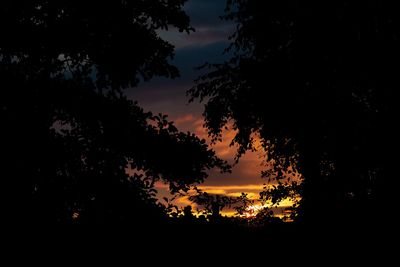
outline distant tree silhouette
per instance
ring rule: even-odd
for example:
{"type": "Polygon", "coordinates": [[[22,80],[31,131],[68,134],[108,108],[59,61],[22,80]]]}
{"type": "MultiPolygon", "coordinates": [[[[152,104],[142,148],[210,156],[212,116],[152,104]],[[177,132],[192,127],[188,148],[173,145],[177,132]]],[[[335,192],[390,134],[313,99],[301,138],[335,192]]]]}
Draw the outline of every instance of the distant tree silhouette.
{"type": "Polygon", "coordinates": [[[188,206],[184,207],[183,212],[183,217],[186,222],[189,223],[193,222],[195,218],[192,212],[192,208],[189,204],[188,206]]]}
{"type": "MultiPolygon", "coordinates": [[[[362,1],[301,1],[293,0],[277,1],[229,0],[226,19],[233,20],[238,26],[232,38],[232,45],[227,49],[234,54],[230,60],[221,64],[206,64],[211,71],[199,79],[197,85],[188,92],[193,99],[207,100],[204,113],[208,130],[217,140],[222,128],[232,120],[237,133],[233,141],[240,145],[239,156],[252,147],[252,138],[254,133],[260,134],[269,159],[275,161],[275,179],[280,180],[283,173],[291,166],[305,177],[302,186],[294,185],[302,197],[299,214],[303,221],[325,221],[370,220],[378,213],[388,215],[393,212],[397,187],[393,185],[398,177],[394,153],[397,149],[398,140],[396,127],[398,102],[400,45],[400,20],[393,2],[372,0],[362,1]]],[[[281,186],[276,194],[292,192],[281,186]]],[[[282,185],[294,186],[291,182],[282,185]]]]}
{"type": "Polygon", "coordinates": [[[254,205],[255,201],[250,199],[246,193],[240,193],[242,194],[238,197],[237,201],[239,205],[233,208],[236,210],[237,215],[241,216],[245,215],[246,212],[248,212],[249,208],[254,205]]]}
{"type": "Polygon", "coordinates": [[[209,218],[211,222],[218,222],[221,217],[221,212],[225,207],[229,207],[237,202],[237,198],[230,197],[222,195],[212,194],[199,190],[198,189],[195,195],[189,197],[190,200],[199,205],[204,209],[209,218]]]}
{"type": "Polygon", "coordinates": [[[37,222],[54,223],[90,223],[152,221],[163,216],[163,208],[156,204],[154,182],[161,181],[168,183],[172,192],[187,190],[189,185],[201,182],[207,177],[207,170],[217,166],[227,171],[228,166],[209,149],[204,141],[192,134],[179,132],[165,115],[153,116],[125,97],[123,89],[136,86],[140,80],[148,80],[155,76],[178,77],[179,71],[167,62],[173,55],[173,46],[159,37],[156,31],[172,26],[181,31],[190,32],[189,19],[182,9],[185,0],[163,1],[159,0],[91,1],[62,0],[58,1],[33,0],[29,1],[7,0],[2,2],[0,9],[0,81],[1,151],[3,160],[1,171],[2,192],[6,193],[7,220],[19,219],[25,223],[37,222]]]}

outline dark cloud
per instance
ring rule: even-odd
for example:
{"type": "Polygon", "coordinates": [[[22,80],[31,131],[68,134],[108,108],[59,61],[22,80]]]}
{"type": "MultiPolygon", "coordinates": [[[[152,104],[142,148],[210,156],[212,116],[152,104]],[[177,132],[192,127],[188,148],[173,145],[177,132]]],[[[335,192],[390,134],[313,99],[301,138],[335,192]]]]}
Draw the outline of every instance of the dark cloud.
{"type": "Polygon", "coordinates": [[[164,86],[161,83],[156,86],[151,84],[146,84],[143,86],[137,88],[133,88],[128,91],[127,94],[129,98],[139,102],[139,105],[148,111],[152,111],[154,113],[161,113],[168,114],[173,117],[177,117],[181,114],[189,111],[191,112],[200,113],[201,109],[192,110],[187,104],[188,100],[186,98],[186,91],[190,86],[190,84],[175,84],[170,82],[166,82],[164,86]]]}
{"type": "Polygon", "coordinates": [[[163,31],[159,31],[160,36],[164,39],[175,45],[175,48],[178,50],[188,46],[202,46],[223,41],[227,42],[229,37],[234,31],[234,24],[230,21],[223,20],[220,18],[224,13],[226,2],[225,0],[206,1],[196,0],[189,0],[185,6],[185,10],[191,19],[191,25],[197,30],[191,34],[181,33],[176,30],[163,31]]]}
{"type": "Polygon", "coordinates": [[[223,25],[220,27],[200,27],[196,29],[196,31],[189,34],[185,33],[181,33],[176,31],[160,31],[159,34],[163,39],[167,40],[174,45],[176,50],[178,51],[181,49],[193,46],[202,46],[209,45],[215,43],[223,42],[228,43],[229,36],[233,33],[234,29],[233,25],[223,25]]]}
{"type": "Polygon", "coordinates": [[[174,64],[181,70],[182,78],[189,78],[192,80],[198,76],[201,72],[195,70],[196,67],[202,65],[206,62],[221,62],[228,59],[228,55],[223,53],[224,49],[228,46],[228,43],[224,41],[220,42],[217,42],[203,46],[191,46],[183,48],[177,51],[175,59],[171,62],[174,64]]]}
{"type": "Polygon", "coordinates": [[[196,33],[190,35],[186,38],[188,43],[192,45],[201,45],[219,42],[227,42],[227,31],[231,29],[229,28],[209,28],[203,27],[205,28],[198,28],[196,32],[196,33]]]}
{"type": "Polygon", "coordinates": [[[214,186],[219,185],[221,186],[236,185],[263,184],[263,183],[267,182],[261,178],[261,170],[262,170],[260,166],[261,162],[254,160],[244,160],[242,159],[238,165],[234,166],[232,175],[228,173],[226,174],[222,174],[217,170],[213,170],[210,174],[209,178],[206,180],[205,185],[214,186]]]}
{"type": "Polygon", "coordinates": [[[227,22],[220,19],[220,17],[224,15],[224,11],[226,6],[226,0],[190,0],[185,4],[185,9],[191,19],[191,24],[195,27],[203,27],[207,26],[216,27],[222,24],[226,24],[227,22]]]}

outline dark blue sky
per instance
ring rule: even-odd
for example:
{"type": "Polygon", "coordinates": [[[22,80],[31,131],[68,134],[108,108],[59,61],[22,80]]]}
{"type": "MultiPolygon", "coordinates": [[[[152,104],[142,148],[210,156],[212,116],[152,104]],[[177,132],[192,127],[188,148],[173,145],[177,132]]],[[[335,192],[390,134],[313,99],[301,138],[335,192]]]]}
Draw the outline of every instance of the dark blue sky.
{"type": "Polygon", "coordinates": [[[176,46],[176,55],[172,62],[181,71],[181,77],[173,80],[164,78],[156,78],[149,82],[140,84],[139,87],[128,90],[127,95],[131,98],[138,101],[142,107],[155,113],[164,113],[169,115],[171,119],[176,119],[189,113],[198,116],[202,113],[202,106],[196,103],[187,105],[186,91],[192,87],[194,79],[202,73],[194,69],[206,62],[222,62],[226,56],[222,54],[224,50],[228,45],[228,38],[233,32],[234,28],[232,23],[220,19],[219,17],[224,14],[226,0],[190,0],[185,4],[185,9],[191,20],[191,24],[197,31],[189,35],[177,31],[159,32],[162,37],[176,46]]]}

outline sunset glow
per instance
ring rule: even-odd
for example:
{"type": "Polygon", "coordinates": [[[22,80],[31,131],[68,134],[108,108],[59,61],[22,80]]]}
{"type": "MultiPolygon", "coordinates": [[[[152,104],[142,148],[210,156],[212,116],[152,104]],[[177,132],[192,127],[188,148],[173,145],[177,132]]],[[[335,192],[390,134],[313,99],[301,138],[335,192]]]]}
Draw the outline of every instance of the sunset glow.
{"type": "Polygon", "coordinates": [[[242,216],[246,218],[252,218],[256,216],[260,211],[266,208],[268,208],[268,205],[264,204],[257,204],[248,207],[245,212],[242,216]]]}

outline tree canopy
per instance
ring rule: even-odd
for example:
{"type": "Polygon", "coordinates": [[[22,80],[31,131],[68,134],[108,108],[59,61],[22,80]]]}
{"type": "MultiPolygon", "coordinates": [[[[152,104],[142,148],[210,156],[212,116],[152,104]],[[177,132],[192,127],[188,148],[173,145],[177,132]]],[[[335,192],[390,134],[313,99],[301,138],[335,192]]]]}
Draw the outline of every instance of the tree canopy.
{"type": "Polygon", "coordinates": [[[174,46],[158,36],[157,30],[168,30],[170,26],[189,33],[192,29],[189,24],[189,18],[182,9],[185,0],[163,0],[83,1],[6,0],[2,2],[0,9],[0,73],[1,89],[0,94],[1,138],[4,167],[1,176],[7,196],[8,216],[9,220],[20,219],[24,222],[67,223],[73,222],[90,223],[150,221],[164,216],[162,207],[156,203],[154,183],[160,181],[168,183],[172,192],[187,190],[189,185],[201,182],[207,177],[207,170],[218,167],[226,172],[230,167],[210,150],[205,142],[192,134],[179,132],[164,114],[154,115],[145,111],[124,95],[124,89],[135,86],[142,80],[148,80],[155,76],[178,77],[179,71],[168,61],[174,56],[174,46]]]}
{"type": "Polygon", "coordinates": [[[353,219],[370,220],[382,213],[391,214],[394,203],[390,201],[396,194],[392,185],[396,180],[396,174],[393,148],[397,141],[395,126],[399,83],[398,79],[400,52],[399,48],[400,22],[394,3],[387,1],[336,1],[291,0],[277,1],[229,0],[225,19],[233,20],[237,26],[228,49],[233,55],[229,61],[217,64],[206,64],[210,71],[198,79],[197,85],[189,91],[191,98],[206,102],[204,114],[209,132],[217,139],[223,127],[232,121],[237,133],[233,141],[240,145],[239,156],[252,147],[254,134],[260,134],[268,159],[275,162],[275,171],[264,174],[282,184],[274,193],[278,200],[293,193],[293,187],[302,195],[298,218],[311,221],[344,221],[353,219]],[[300,172],[304,178],[302,185],[282,181],[290,169],[300,172]]]}

